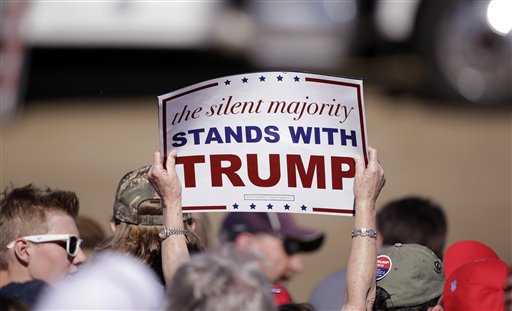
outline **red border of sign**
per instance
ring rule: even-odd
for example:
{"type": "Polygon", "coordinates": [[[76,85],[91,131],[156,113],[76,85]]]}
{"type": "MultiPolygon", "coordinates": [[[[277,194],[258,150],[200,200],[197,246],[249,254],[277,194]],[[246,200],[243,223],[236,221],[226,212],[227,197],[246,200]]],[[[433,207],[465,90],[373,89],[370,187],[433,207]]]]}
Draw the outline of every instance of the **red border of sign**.
{"type": "Polygon", "coordinates": [[[214,82],[216,83],[212,83],[195,88],[175,95],[163,100],[162,114],[162,118],[161,122],[163,131],[163,153],[164,151],[163,157],[163,159],[164,167],[166,162],[167,156],[167,141],[166,137],[167,133],[166,110],[166,103],[171,100],[202,90],[206,89],[211,87],[218,86],[218,82],[214,82]]]}
{"type": "Polygon", "coordinates": [[[363,155],[364,155],[365,165],[369,165],[368,164],[365,135],[364,129],[363,118],[363,111],[361,95],[361,90],[360,85],[356,84],[329,80],[316,78],[312,78],[306,77],[305,81],[309,82],[313,82],[330,84],[346,86],[351,87],[355,87],[357,90],[357,96],[358,106],[360,121],[360,127],[362,139],[363,155]]]}
{"type": "MultiPolygon", "coordinates": [[[[305,77],[306,82],[322,83],[352,87],[355,87],[357,92],[357,98],[360,121],[360,127],[362,139],[362,145],[365,164],[368,164],[364,126],[361,88],[358,84],[344,82],[310,77],[305,77]]],[[[163,133],[163,149],[164,151],[163,160],[165,164],[167,157],[167,141],[166,136],[167,132],[166,111],[166,105],[168,101],[206,89],[213,87],[218,86],[219,82],[214,82],[183,92],[162,100],[163,104],[162,111],[162,119],[161,121],[163,133]]],[[[227,210],[227,206],[223,205],[214,205],[210,206],[184,206],[181,208],[185,211],[206,210],[227,210]]],[[[316,212],[337,213],[341,214],[354,214],[355,210],[331,208],[313,207],[311,211],[316,212]]]]}
{"type": "Polygon", "coordinates": [[[314,207],[312,208],[313,212],[323,212],[332,213],[345,214],[349,214],[353,215],[354,214],[354,210],[341,209],[335,208],[328,208],[314,207]]]}
{"type": "Polygon", "coordinates": [[[219,205],[217,206],[190,206],[182,207],[182,210],[184,211],[188,211],[205,210],[226,210],[227,208],[227,206],[223,205],[219,205]]]}

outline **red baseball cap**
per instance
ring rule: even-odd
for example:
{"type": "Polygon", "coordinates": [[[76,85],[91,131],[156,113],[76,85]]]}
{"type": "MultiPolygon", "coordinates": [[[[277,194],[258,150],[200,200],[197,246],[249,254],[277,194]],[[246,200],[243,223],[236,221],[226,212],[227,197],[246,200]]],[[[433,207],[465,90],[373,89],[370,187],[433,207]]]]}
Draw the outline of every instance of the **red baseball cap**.
{"type": "Polygon", "coordinates": [[[452,272],[446,280],[443,292],[443,306],[445,311],[461,310],[468,311],[480,311],[485,310],[504,311],[504,298],[506,283],[508,276],[509,268],[507,264],[499,259],[482,259],[464,265],[452,272]]]}
{"type": "Polygon", "coordinates": [[[454,243],[448,247],[445,253],[444,258],[444,269],[445,277],[450,276],[452,272],[453,272],[464,265],[478,260],[489,259],[499,259],[499,257],[491,248],[484,244],[480,242],[472,240],[465,240],[454,243]]]}

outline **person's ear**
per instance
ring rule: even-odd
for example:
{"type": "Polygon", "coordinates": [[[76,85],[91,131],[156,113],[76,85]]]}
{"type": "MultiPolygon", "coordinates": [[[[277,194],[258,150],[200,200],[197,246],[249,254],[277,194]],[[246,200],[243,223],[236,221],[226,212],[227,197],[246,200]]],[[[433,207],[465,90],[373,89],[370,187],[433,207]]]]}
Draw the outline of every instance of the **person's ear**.
{"type": "Polygon", "coordinates": [[[115,221],[113,220],[110,221],[110,227],[113,234],[115,231],[117,226],[116,225],[115,221]]]}
{"type": "Polygon", "coordinates": [[[196,231],[196,227],[197,225],[195,220],[193,220],[190,226],[190,229],[195,232],[196,231]]]}
{"type": "Polygon", "coordinates": [[[428,311],[444,311],[444,308],[440,305],[436,305],[434,307],[430,307],[429,306],[428,311]]]}
{"type": "Polygon", "coordinates": [[[33,255],[33,253],[34,249],[33,249],[32,245],[25,240],[21,239],[16,241],[13,249],[15,257],[24,265],[28,265],[33,255]]]}

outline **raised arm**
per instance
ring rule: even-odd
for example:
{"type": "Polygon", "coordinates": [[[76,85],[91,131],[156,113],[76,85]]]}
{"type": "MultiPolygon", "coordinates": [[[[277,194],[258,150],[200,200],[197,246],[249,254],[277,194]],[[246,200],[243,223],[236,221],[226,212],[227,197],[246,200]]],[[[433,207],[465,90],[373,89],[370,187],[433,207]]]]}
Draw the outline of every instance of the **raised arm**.
{"type": "MultiPolygon", "coordinates": [[[[163,215],[163,225],[168,228],[183,229],[184,227],[182,216],[181,191],[181,185],[175,170],[176,157],[177,153],[174,149],[168,156],[166,163],[166,168],[164,168],[161,157],[160,152],[155,152],[152,166],[148,174],[149,179],[162,201],[163,215]]],[[[166,285],[170,283],[177,269],[180,264],[189,260],[189,253],[187,247],[185,235],[177,234],[179,235],[171,235],[163,241],[161,245],[162,261],[162,267],[166,285]]]]}
{"type": "MultiPolygon", "coordinates": [[[[352,239],[351,250],[347,270],[347,275],[346,298],[342,310],[372,310],[373,303],[375,299],[376,255],[376,239],[369,236],[357,236],[352,239]]],[[[356,171],[354,184],[355,204],[354,230],[365,229],[376,230],[375,221],[375,203],[380,192],[385,183],[385,179],[384,172],[378,161],[377,152],[374,148],[369,148],[369,161],[366,169],[362,158],[355,157],[356,171]]]]}

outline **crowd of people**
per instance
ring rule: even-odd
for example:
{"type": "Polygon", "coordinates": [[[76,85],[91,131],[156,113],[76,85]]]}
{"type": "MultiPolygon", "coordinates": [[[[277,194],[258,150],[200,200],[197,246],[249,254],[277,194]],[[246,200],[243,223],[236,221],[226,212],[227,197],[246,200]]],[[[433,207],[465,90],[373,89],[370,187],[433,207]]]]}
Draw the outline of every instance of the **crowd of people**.
{"type": "Polygon", "coordinates": [[[318,250],[325,239],[325,232],[299,225],[290,213],[227,213],[217,239],[213,239],[204,217],[181,212],[181,184],[175,169],[176,151],[171,151],[164,164],[159,152],[155,152],[152,165],[133,170],[122,177],[117,188],[110,225],[112,233],[104,238],[101,229],[93,228],[94,243],[84,243],[79,228],[85,226],[79,216],[79,205],[76,193],[31,185],[6,189],[0,201],[0,310],[68,310],[72,309],[161,310],[430,310],[512,310],[512,280],[510,268],[489,246],[477,241],[459,241],[445,248],[448,225],[442,207],[430,200],[418,197],[406,197],[387,203],[377,213],[376,202],[385,182],[384,172],[378,160],[377,151],[370,147],[367,165],[357,156],[353,190],[355,198],[352,238],[348,262],[339,264],[342,269],[330,275],[315,287],[308,302],[296,302],[286,288],[288,281],[305,269],[301,254],[318,250]]]}

